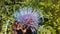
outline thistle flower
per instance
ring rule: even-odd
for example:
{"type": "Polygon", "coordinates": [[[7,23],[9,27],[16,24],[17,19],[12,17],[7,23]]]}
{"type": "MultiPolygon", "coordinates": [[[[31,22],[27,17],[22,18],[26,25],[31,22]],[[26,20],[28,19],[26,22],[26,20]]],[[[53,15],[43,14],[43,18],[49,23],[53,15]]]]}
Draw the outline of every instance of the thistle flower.
{"type": "Polygon", "coordinates": [[[24,24],[27,25],[29,27],[30,26],[37,29],[38,27],[38,23],[42,22],[41,21],[40,19],[42,16],[41,12],[37,11],[39,10],[34,9],[31,7],[22,7],[24,8],[19,8],[16,12],[15,11],[13,15],[16,20],[16,21],[20,22],[23,26],[24,24]]]}

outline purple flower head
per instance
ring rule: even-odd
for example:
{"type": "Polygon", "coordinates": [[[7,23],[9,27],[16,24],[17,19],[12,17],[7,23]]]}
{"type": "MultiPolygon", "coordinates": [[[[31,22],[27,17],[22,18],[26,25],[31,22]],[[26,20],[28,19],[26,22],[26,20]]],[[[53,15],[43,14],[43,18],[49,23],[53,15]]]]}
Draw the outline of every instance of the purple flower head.
{"type": "Polygon", "coordinates": [[[30,7],[22,7],[24,8],[20,8],[13,14],[15,19],[17,20],[15,21],[17,21],[24,25],[25,24],[32,27],[37,28],[38,28],[38,23],[42,22],[40,21],[42,20],[38,20],[42,17],[42,14],[37,10],[30,7]]]}

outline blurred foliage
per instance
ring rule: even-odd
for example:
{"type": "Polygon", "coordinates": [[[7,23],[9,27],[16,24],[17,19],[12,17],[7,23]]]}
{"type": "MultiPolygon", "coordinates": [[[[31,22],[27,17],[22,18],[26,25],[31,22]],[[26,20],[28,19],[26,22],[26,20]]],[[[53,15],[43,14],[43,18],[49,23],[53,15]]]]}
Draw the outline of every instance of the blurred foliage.
{"type": "Polygon", "coordinates": [[[40,23],[41,26],[40,27],[37,31],[38,34],[60,34],[60,0],[0,0],[0,34],[11,34],[11,25],[14,22],[14,18],[12,17],[13,12],[15,12],[15,10],[17,10],[19,7],[23,7],[26,6],[27,7],[27,6],[31,6],[31,7],[35,8],[41,11],[40,12],[42,12],[43,15],[43,22],[42,23],[40,23]],[[44,18],[46,18],[45,20],[44,18]],[[47,19],[48,19],[48,20],[47,19]],[[44,25],[44,26],[43,26],[44,25]]]}
{"type": "Polygon", "coordinates": [[[50,26],[45,27],[45,25],[41,26],[38,28],[38,29],[37,33],[40,34],[56,34],[55,30],[50,26]]]}

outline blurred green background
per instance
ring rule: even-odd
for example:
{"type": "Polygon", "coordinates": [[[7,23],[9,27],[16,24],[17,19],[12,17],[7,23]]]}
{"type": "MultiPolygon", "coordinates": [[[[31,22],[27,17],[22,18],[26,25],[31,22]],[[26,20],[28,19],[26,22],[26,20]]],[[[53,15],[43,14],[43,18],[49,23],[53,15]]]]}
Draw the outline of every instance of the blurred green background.
{"type": "Polygon", "coordinates": [[[42,12],[43,16],[43,17],[42,21],[43,20],[42,24],[41,22],[40,25],[39,29],[37,29],[37,34],[60,34],[60,0],[0,0],[0,34],[12,34],[11,30],[12,32],[11,28],[12,26],[10,25],[14,22],[14,18],[12,17],[13,11],[14,13],[16,9],[17,10],[19,7],[23,7],[26,6],[26,7],[30,6],[37,9],[41,12],[42,12]],[[46,19],[44,19],[44,18],[48,18],[46,19]]]}

